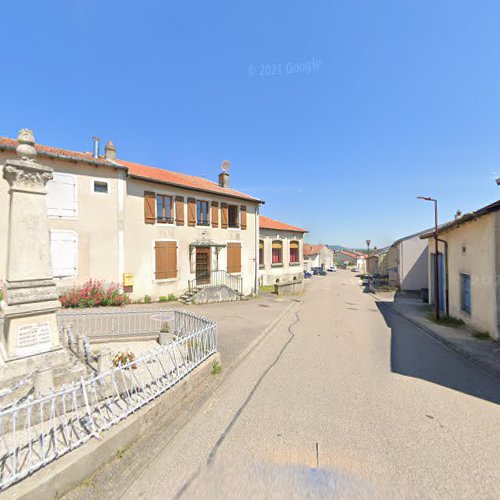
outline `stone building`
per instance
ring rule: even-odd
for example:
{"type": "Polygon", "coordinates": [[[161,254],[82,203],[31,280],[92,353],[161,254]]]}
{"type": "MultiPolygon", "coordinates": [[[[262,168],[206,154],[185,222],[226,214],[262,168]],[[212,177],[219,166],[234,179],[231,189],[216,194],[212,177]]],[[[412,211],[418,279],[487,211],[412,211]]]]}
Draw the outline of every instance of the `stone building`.
{"type": "MultiPolygon", "coordinates": [[[[79,152],[36,144],[39,161],[53,169],[53,179],[48,182],[47,211],[50,233],[53,275],[59,290],[81,284],[90,278],[122,284],[125,275],[128,281],[127,291],[134,297],[149,295],[154,299],[167,294],[181,295],[187,289],[190,281],[196,278],[205,283],[215,279],[224,281],[225,272],[241,277],[241,292],[246,295],[255,292],[258,285],[258,241],[260,200],[231,188],[227,168],[220,173],[218,182],[118,159],[116,149],[110,140],[105,148],[105,154],[79,152]]],[[[0,234],[6,235],[9,197],[7,182],[0,185],[0,234]]],[[[16,140],[0,137],[0,169],[9,158],[15,157],[16,140]]],[[[0,280],[5,277],[7,246],[6,238],[0,238],[0,280]]]]}
{"type": "Polygon", "coordinates": [[[286,224],[261,215],[260,220],[259,245],[259,278],[261,286],[265,286],[275,284],[279,279],[279,282],[291,281],[295,279],[302,279],[304,267],[303,252],[303,238],[307,230],[286,224]]]}

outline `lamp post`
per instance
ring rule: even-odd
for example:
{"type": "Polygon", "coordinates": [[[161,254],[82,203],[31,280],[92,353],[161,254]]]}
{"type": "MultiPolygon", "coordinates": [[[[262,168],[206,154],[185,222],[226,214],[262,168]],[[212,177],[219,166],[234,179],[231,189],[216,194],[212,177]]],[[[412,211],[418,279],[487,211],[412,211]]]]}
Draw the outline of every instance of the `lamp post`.
{"type": "Polygon", "coordinates": [[[369,239],[366,240],[367,250],[367,254],[366,261],[365,272],[368,273],[368,261],[370,249],[370,246],[371,240],[369,239]]]}
{"type": "Polygon", "coordinates": [[[438,321],[440,317],[439,298],[439,280],[438,257],[438,203],[437,199],[429,197],[419,196],[416,198],[426,201],[430,201],[434,203],[435,223],[434,235],[435,247],[434,275],[434,289],[435,311],[435,316],[438,321]]]}

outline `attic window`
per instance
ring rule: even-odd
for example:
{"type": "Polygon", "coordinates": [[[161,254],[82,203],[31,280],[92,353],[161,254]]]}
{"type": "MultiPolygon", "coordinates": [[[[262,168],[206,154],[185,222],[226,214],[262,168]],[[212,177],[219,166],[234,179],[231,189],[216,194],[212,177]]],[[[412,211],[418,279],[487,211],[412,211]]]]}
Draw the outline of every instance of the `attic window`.
{"type": "Polygon", "coordinates": [[[107,194],[108,192],[108,183],[104,181],[94,181],[94,192],[99,193],[107,194]]]}

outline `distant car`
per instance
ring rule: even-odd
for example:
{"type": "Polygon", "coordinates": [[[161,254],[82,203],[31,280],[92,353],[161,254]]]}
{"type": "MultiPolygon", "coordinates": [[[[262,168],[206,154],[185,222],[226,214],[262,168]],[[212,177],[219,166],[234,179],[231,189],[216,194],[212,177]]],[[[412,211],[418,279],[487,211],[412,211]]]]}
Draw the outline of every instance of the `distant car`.
{"type": "Polygon", "coordinates": [[[364,286],[368,286],[372,283],[373,279],[373,276],[369,274],[367,274],[363,277],[362,282],[362,283],[364,286]]]}
{"type": "Polygon", "coordinates": [[[307,279],[312,277],[312,274],[310,272],[306,271],[304,271],[304,278],[307,279]]]}
{"type": "Polygon", "coordinates": [[[328,268],[327,271],[330,272],[336,272],[337,268],[334,266],[332,266],[328,268]]]}
{"type": "Polygon", "coordinates": [[[315,268],[313,272],[314,275],[326,276],[327,274],[328,273],[321,268],[315,268]]]}
{"type": "Polygon", "coordinates": [[[359,271],[360,270],[356,267],[352,269],[351,268],[351,272],[358,273],[359,271]]]}

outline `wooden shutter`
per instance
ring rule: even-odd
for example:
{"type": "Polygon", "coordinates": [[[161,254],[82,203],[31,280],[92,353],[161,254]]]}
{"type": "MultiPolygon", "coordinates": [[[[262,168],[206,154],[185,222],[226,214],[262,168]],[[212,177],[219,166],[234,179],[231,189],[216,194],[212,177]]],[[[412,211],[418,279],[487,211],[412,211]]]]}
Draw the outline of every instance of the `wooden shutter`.
{"type": "Polygon", "coordinates": [[[155,241],[155,279],[169,279],[177,277],[177,243],[174,241],[155,241]]]}
{"type": "Polygon", "coordinates": [[[227,272],[231,274],[236,273],[241,273],[241,243],[227,243],[227,272]]]}
{"type": "Polygon", "coordinates": [[[213,201],[211,205],[212,206],[211,213],[212,223],[212,227],[217,228],[219,227],[219,208],[218,202],[213,201]]]}
{"type": "Polygon", "coordinates": [[[181,226],[185,225],[184,224],[184,197],[180,196],[176,196],[176,225],[181,226]]]}
{"type": "Polygon", "coordinates": [[[242,205],[241,208],[241,228],[242,230],[246,230],[247,228],[247,207],[242,205]]]}
{"type": "Polygon", "coordinates": [[[221,206],[221,218],[222,228],[226,229],[227,227],[228,229],[228,207],[227,203],[222,203],[221,206]]]}
{"type": "Polygon", "coordinates": [[[196,200],[193,198],[188,198],[188,226],[192,227],[196,225],[196,200]]]}
{"type": "Polygon", "coordinates": [[[154,192],[146,191],[144,193],[144,208],[145,224],[155,224],[156,218],[156,197],[154,192]]]}

